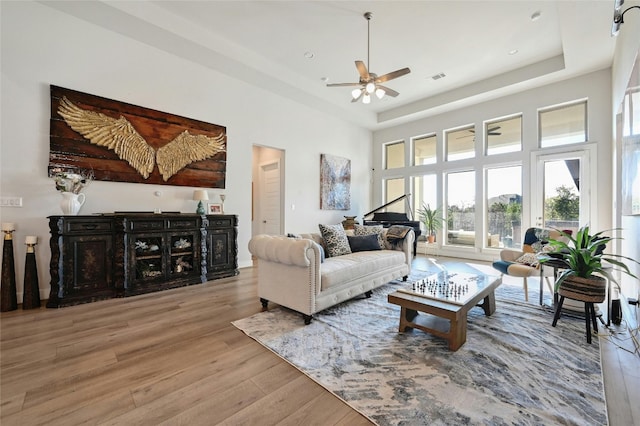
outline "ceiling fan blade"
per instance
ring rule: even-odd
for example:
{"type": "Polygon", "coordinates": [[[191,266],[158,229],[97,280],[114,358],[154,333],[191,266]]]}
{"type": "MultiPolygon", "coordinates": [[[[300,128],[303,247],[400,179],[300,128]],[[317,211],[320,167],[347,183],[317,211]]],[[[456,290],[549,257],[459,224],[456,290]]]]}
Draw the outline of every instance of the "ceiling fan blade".
{"type": "Polygon", "coordinates": [[[410,73],[410,69],[408,68],[403,68],[381,76],[375,78],[375,83],[381,83],[400,77],[409,73],[410,73]]]}
{"type": "Polygon", "coordinates": [[[361,83],[335,83],[331,84],[328,84],[325,86],[330,87],[346,87],[357,86],[361,86],[361,83]]]}
{"type": "Polygon", "coordinates": [[[398,92],[385,86],[377,85],[377,88],[384,90],[386,95],[389,96],[393,97],[397,97],[399,94],[398,92]]]}
{"type": "Polygon", "coordinates": [[[363,61],[356,60],[355,63],[361,78],[361,80],[366,81],[368,81],[370,77],[369,73],[366,66],[363,61]]]}

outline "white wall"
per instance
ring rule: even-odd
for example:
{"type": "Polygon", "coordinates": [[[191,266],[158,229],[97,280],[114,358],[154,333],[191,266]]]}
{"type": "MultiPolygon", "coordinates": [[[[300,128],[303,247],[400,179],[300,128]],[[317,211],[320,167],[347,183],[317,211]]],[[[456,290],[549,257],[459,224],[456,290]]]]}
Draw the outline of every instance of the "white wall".
{"type": "MultiPolygon", "coordinates": [[[[19,301],[21,301],[25,250],[23,242],[26,235],[37,235],[40,240],[37,252],[41,297],[48,298],[50,250],[47,243],[49,236],[47,216],[60,214],[60,195],[47,175],[49,148],[50,84],[225,126],[228,134],[226,189],[210,189],[210,198],[216,200],[219,193],[226,193],[225,212],[239,215],[239,263],[241,267],[252,265],[247,245],[251,235],[251,204],[252,148],[254,144],[277,148],[286,151],[285,207],[295,203],[297,210],[285,212],[285,229],[292,232],[315,230],[318,223],[339,223],[345,214],[359,214],[369,206],[369,176],[371,132],[188,61],[57,11],[43,4],[28,2],[1,2],[1,124],[0,137],[1,195],[23,197],[23,208],[0,208],[0,221],[17,223],[14,246],[16,262],[19,301]],[[321,152],[352,159],[352,211],[320,211],[319,206],[319,161],[321,152]]],[[[109,182],[93,182],[85,191],[87,200],[80,214],[133,210],[195,211],[195,203],[191,199],[193,188],[109,182]],[[153,196],[156,190],[162,191],[162,197],[153,196]]]]}
{"type": "MultiPolygon", "coordinates": [[[[634,9],[626,13],[624,19],[625,23],[621,25],[616,41],[616,46],[612,70],[612,114],[614,118],[625,94],[626,89],[636,56],[640,54],[640,10],[634,9]]],[[[625,240],[620,241],[620,254],[640,261],[640,245],[639,241],[640,231],[640,216],[621,216],[621,199],[614,199],[615,210],[613,219],[616,226],[625,230],[621,233],[625,240]]],[[[622,275],[623,293],[626,297],[640,298],[640,282],[630,277],[622,275]]],[[[621,147],[618,143],[614,148],[615,154],[613,164],[617,172],[613,185],[613,194],[621,194],[621,147]]],[[[632,270],[635,275],[640,277],[640,265],[630,264],[632,270]]],[[[624,4],[623,9],[636,5],[640,5],[640,1],[628,1],[624,4]]],[[[615,140],[615,127],[612,132],[615,140]]]]}
{"type": "MultiPolygon", "coordinates": [[[[405,140],[406,154],[405,164],[411,164],[410,139],[425,134],[436,133],[441,151],[443,130],[472,124],[476,124],[476,134],[482,134],[482,126],[484,121],[521,113],[523,117],[523,151],[491,157],[491,162],[500,162],[505,164],[523,161],[523,230],[532,223],[528,202],[531,188],[531,172],[530,163],[531,153],[538,150],[537,112],[539,108],[581,99],[588,99],[588,140],[597,144],[597,165],[592,165],[593,180],[597,183],[597,191],[592,192],[591,203],[594,207],[591,225],[594,229],[611,229],[612,137],[611,133],[612,123],[610,108],[611,89],[610,70],[606,69],[568,80],[482,103],[450,112],[375,132],[373,146],[374,185],[372,191],[374,206],[382,199],[381,179],[389,177],[404,177],[407,184],[406,190],[410,193],[411,176],[448,170],[452,167],[482,169],[488,159],[482,153],[481,141],[476,141],[476,158],[448,163],[393,170],[382,170],[383,158],[383,145],[389,142],[405,140]]],[[[449,247],[443,253],[487,260],[498,258],[497,249],[476,249],[449,247]]],[[[476,194],[483,194],[481,180],[476,178],[476,194]]]]}

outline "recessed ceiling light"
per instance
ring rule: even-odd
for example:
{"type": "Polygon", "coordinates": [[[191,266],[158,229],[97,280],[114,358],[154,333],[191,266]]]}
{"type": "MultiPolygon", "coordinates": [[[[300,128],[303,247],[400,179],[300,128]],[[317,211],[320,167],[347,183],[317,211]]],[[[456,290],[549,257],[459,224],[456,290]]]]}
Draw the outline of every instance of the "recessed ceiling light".
{"type": "Polygon", "coordinates": [[[541,12],[539,11],[537,11],[533,13],[530,18],[532,22],[533,21],[537,21],[541,16],[541,12]]]}
{"type": "Polygon", "coordinates": [[[310,51],[306,51],[304,54],[304,57],[308,59],[312,59],[316,56],[315,55],[314,53],[310,51]]]}
{"type": "Polygon", "coordinates": [[[325,83],[329,81],[329,77],[321,77],[321,81],[325,82],[325,83]]]}
{"type": "Polygon", "coordinates": [[[509,50],[508,55],[516,55],[519,51],[516,49],[514,49],[510,51],[509,50]]]}

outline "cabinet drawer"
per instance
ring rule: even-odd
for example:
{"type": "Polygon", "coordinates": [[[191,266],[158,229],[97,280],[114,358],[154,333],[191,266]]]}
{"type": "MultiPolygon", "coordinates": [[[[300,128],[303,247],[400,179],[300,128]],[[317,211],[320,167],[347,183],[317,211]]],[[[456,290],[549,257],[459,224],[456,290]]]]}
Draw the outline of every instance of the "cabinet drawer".
{"type": "Polygon", "coordinates": [[[97,220],[87,221],[78,221],[70,220],[65,222],[65,231],[70,233],[97,232],[110,232],[112,229],[112,221],[101,221],[97,220]]]}
{"type": "Polygon", "coordinates": [[[229,227],[233,226],[232,221],[231,219],[223,219],[225,218],[217,219],[213,219],[209,218],[209,228],[228,227],[229,227]]]}
{"type": "Polygon", "coordinates": [[[130,230],[135,231],[160,230],[164,228],[164,220],[136,220],[130,222],[130,230]]]}
{"type": "Polygon", "coordinates": [[[198,218],[178,218],[174,219],[167,219],[168,228],[172,229],[192,229],[199,228],[198,223],[198,218]]]}

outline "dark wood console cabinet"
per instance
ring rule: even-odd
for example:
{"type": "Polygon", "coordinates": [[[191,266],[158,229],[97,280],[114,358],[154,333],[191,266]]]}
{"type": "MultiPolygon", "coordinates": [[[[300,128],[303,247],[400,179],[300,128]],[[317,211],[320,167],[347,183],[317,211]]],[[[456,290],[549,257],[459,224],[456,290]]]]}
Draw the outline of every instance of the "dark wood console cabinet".
{"type": "Polygon", "coordinates": [[[47,307],[60,307],[115,297],[129,296],[200,283],[210,280],[237,275],[237,215],[219,215],[125,213],[87,216],[49,216],[51,259],[50,265],[51,289],[47,307]]]}

